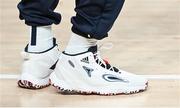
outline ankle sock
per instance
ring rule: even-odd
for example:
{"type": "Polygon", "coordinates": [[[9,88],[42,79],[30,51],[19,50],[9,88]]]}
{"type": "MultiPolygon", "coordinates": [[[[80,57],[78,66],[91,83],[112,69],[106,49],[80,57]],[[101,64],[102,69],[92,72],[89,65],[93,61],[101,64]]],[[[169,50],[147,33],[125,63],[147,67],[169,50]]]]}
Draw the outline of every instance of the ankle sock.
{"type": "Polygon", "coordinates": [[[49,49],[53,47],[53,35],[52,31],[51,26],[44,26],[40,27],[32,26],[30,28],[30,32],[28,48],[28,52],[42,52],[49,49]]]}
{"type": "Polygon", "coordinates": [[[72,35],[67,46],[65,50],[66,53],[71,54],[76,54],[88,51],[88,49],[92,46],[96,46],[97,42],[97,40],[95,39],[89,39],[81,36],[74,33],[72,33],[72,35]]]}

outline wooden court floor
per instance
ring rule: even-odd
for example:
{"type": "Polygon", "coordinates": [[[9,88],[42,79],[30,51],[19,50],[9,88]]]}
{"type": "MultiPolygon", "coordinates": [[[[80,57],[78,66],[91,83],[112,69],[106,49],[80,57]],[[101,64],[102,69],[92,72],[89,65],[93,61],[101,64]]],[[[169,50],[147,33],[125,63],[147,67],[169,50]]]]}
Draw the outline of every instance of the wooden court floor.
{"type": "MultiPolygon", "coordinates": [[[[111,97],[104,96],[88,95],[89,96],[79,95],[63,95],[59,93],[51,86],[41,90],[28,90],[19,88],[16,83],[18,74],[20,76],[21,68],[20,69],[22,60],[20,54],[28,40],[28,27],[24,25],[24,23],[18,19],[18,11],[16,7],[18,0],[1,0],[0,3],[0,107],[43,107],[104,107],[115,108],[113,107],[122,108],[180,108],[180,0],[126,0],[124,7],[113,28],[109,33],[109,37],[99,42],[99,44],[104,45],[101,50],[103,57],[108,58],[110,62],[116,66],[133,73],[139,74],[149,78],[149,87],[146,92],[130,95],[109,96],[111,97]],[[110,45],[109,49],[104,47],[110,45]]],[[[71,33],[70,28],[71,27],[70,18],[74,14],[73,10],[74,6],[74,0],[62,0],[56,11],[61,12],[63,18],[60,25],[53,25],[55,37],[58,39],[59,47],[61,51],[65,48],[71,33]]]]}

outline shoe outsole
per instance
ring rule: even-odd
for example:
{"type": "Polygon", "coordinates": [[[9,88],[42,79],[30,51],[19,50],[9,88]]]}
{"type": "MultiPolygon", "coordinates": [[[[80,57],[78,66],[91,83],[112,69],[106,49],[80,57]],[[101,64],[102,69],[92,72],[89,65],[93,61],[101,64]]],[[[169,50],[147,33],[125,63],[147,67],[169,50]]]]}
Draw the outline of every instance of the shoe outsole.
{"type": "Polygon", "coordinates": [[[104,93],[91,91],[87,92],[87,91],[73,90],[63,88],[58,86],[53,83],[52,84],[50,79],[50,81],[51,85],[57,89],[60,93],[65,94],[71,94],[69,95],[73,94],[88,95],[95,95],[106,96],[121,95],[128,95],[142,92],[147,90],[148,84],[148,83],[147,81],[146,85],[144,89],[134,90],[136,91],[131,91],[124,93],[125,92],[113,93],[104,93]]]}
{"type": "Polygon", "coordinates": [[[20,80],[17,82],[19,87],[28,89],[32,89],[37,90],[35,89],[40,89],[50,86],[50,83],[46,85],[41,85],[33,84],[32,82],[25,80],[20,80]]]}

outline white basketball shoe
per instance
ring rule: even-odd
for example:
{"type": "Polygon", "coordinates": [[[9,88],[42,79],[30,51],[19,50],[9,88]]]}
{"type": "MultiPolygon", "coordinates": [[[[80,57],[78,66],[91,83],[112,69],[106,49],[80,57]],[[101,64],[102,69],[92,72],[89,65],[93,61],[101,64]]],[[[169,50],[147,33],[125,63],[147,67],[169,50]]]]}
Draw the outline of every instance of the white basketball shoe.
{"type": "Polygon", "coordinates": [[[74,55],[67,54],[63,52],[60,57],[56,67],[54,71],[50,76],[51,84],[55,87],[61,92],[75,93],[86,94],[108,95],[127,94],[135,93],[146,90],[148,83],[147,79],[141,77],[124,71],[111,66],[110,64],[102,59],[97,51],[97,46],[96,46],[89,48],[88,52],[83,53],[74,55]]]}
{"type": "Polygon", "coordinates": [[[18,81],[18,85],[23,88],[34,89],[38,89],[43,88],[50,85],[49,78],[50,74],[51,74],[55,67],[57,62],[60,55],[60,53],[57,46],[54,41],[54,47],[53,47],[46,51],[39,53],[31,53],[27,52],[27,47],[26,47],[24,52],[22,52],[23,59],[24,59],[22,67],[22,73],[18,81]]]}

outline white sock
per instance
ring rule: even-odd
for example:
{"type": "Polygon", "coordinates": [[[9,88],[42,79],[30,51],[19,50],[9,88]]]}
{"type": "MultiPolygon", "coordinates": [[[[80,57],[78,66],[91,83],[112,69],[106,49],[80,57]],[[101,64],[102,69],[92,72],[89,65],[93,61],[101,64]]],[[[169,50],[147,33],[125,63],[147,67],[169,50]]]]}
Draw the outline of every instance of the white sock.
{"type": "Polygon", "coordinates": [[[72,33],[72,35],[67,46],[65,50],[66,53],[71,54],[76,54],[88,51],[88,49],[92,46],[98,45],[97,44],[97,40],[95,39],[89,39],[78,35],[74,33],[72,33]]]}
{"type": "Polygon", "coordinates": [[[51,26],[44,26],[40,27],[30,27],[30,34],[29,38],[30,36],[28,48],[28,52],[42,52],[47,50],[53,47],[53,34],[51,28],[51,26]]]}

